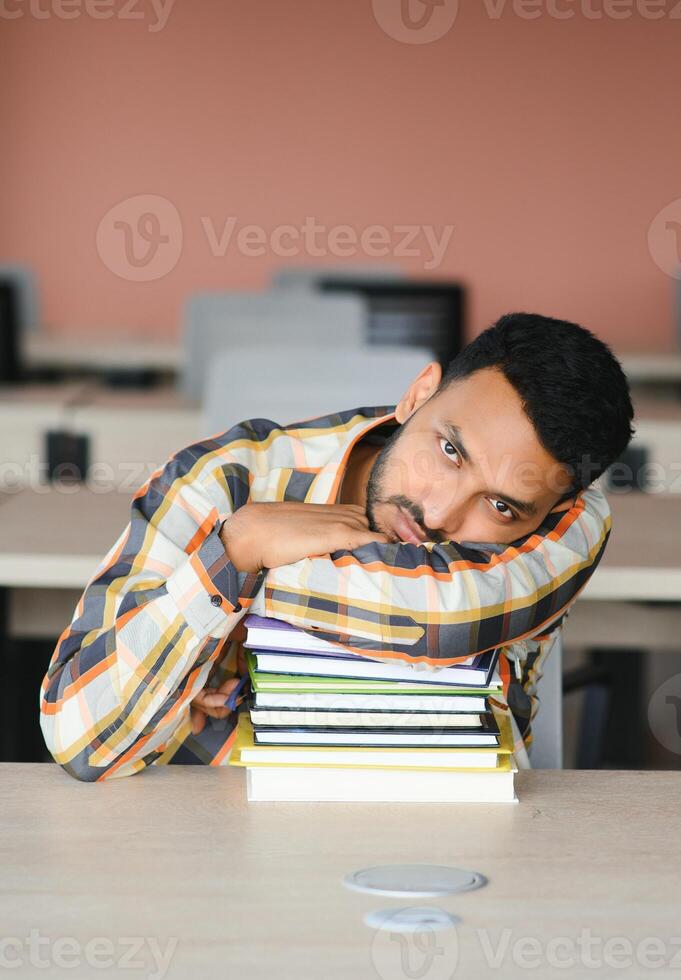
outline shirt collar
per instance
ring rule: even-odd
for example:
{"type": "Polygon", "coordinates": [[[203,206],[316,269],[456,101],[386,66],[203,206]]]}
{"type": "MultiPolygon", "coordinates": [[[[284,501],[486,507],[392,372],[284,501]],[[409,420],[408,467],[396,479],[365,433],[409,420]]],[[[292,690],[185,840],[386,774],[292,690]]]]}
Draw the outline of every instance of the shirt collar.
{"type": "Polygon", "coordinates": [[[377,417],[368,418],[359,413],[353,418],[353,423],[348,430],[340,434],[337,448],[325,465],[319,470],[311,484],[305,501],[311,503],[334,504],[352,450],[359,440],[372,430],[395,419],[395,410],[377,417]]]}

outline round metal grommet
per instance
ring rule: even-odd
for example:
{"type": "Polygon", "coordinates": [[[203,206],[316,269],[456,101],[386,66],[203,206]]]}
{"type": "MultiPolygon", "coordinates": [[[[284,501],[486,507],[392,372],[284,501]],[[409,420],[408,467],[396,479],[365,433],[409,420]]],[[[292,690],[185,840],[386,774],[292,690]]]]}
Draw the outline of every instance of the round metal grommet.
{"type": "Polygon", "coordinates": [[[482,887],[488,883],[486,877],[477,872],[445,866],[412,864],[376,866],[349,873],[344,877],[343,882],[349,889],[365,893],[396,897],[429,897],[456,894],[482,887]]]}

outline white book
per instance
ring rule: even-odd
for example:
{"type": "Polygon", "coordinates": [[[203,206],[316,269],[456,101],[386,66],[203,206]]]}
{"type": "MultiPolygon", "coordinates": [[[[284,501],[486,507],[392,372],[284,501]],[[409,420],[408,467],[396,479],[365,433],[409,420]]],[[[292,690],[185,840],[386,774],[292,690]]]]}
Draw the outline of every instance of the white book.
{"type": "Polygon", "coordinates": [[[367,727],[395,727],[420,728],[424,727],[445,728],[478,728],[483,725],[480,714],[450,713],[363,711],[339,711],[303,709],[263,709],[253,708],[249,712],[254,725],[288,726],[367,727]]]}
{"type": "Polygon", "coordinates": [[[270,748],[259,746],[251,749],[243,748],[240,755],[241,762],[252,765],[291,765],[295,766],[314,765],[343,766],[341,765],[388,767],[473,769],[494,769],[498,766],[499,754],[491,750],[479,751],[439,749],[435,751],[421,749],[414,751],[403,749],[376,750],[368,749],[338,748],[328,751],[323,748],[281,747],[270,748]]]}
{"type": "Polygon", "coordinates": [[[324,731],[311,731],[274,729],[272,730],[255,730],[255,744],[279,745],[283,744],[296,745],[302,744],[336,746],[341,744],[361,746],[408,747],[420,746],[427,747],[498,747],[499,739],[498,735],[479,732],[474,733],[440,732],[415,731],[411,732],[373,731],[354,732],[324,731]]]}
{"type": "Polygon", "coordinates": [[[407,681],[413,684],[479,686],[486,684],[490,668],[497,659],[491,656],[475,658],[485,666],[456,665],[429,670],[415,670],[413,665],[396,662],[386,663],[357,657],[352,659],[316,656],[312,654],[302,654],[254,651],[258,672],[329,677],[341,677],[357,679],[407,681]]]}
{"type": "Polygon", "coordinates": [[[247,797],[249,801],[306,802],[385,802],[430,803],[435,802],[506,803],[515,802],[513,771],[477,772],[451,772],[430,770],[366,769],[271,767],[247,767],[247,797]]]}
{"type": "Polygon", "coordinates": [[[489,709],[484,696],[472,695],[418,694],[345,693],[257,691],[254,696],[254,702],[257,708],[295,708],[302,709],[370,711],[384,710],[393,711],[459,712],[484,713],[489,709]]]}

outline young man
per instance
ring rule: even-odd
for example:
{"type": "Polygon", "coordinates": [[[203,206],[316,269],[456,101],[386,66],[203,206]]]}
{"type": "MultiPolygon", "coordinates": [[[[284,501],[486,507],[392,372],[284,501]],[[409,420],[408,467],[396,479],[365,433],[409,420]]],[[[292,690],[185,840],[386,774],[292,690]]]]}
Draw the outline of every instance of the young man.
{"type": "Polygon", "coordinates": [[[284,427],[263,419],[252,420],[180,451],[135,494],[130,523],[86,588],[72,622],[62,635],[42,686],[41,721],[46,742],[56,761],[75,777],[91,781],[134,773],[153,763],[190,762],[217,765],[227,763],[237,716],[225,703],[243,669],[240,621],[248,610],[280,618],[374,659],[401,661],[426,672],[501,646],[502,675],[519,757],[529,743],[536,681],[566,611],[599,563],[610,531],[609,508],[600,490],[589,485],[623,452],[631,436],[632,407],[623,371],[607,347],[580,326],[535,315],[507,315],[471,343],[442,373],[437,362],[424,367],[396,407],[360,408],[284,427]]]}

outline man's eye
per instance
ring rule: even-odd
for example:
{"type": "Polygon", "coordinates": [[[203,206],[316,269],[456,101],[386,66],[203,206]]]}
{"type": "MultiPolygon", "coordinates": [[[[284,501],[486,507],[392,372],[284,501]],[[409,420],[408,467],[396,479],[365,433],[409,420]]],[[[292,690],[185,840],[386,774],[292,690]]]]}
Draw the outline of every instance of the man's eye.
{"type": "Polygon", "coordinates": [[[492,506],[496,513],[507,521],[515,519],[515,515],[512,509],[504,501],[494,498],[488,498],[492,506]]]}
{"type": "Polygon", "coordinates": [[[452,443],[442,437],[439,441],[442,452],[459,465],[460,463],[460,453],[452,443]]]}

